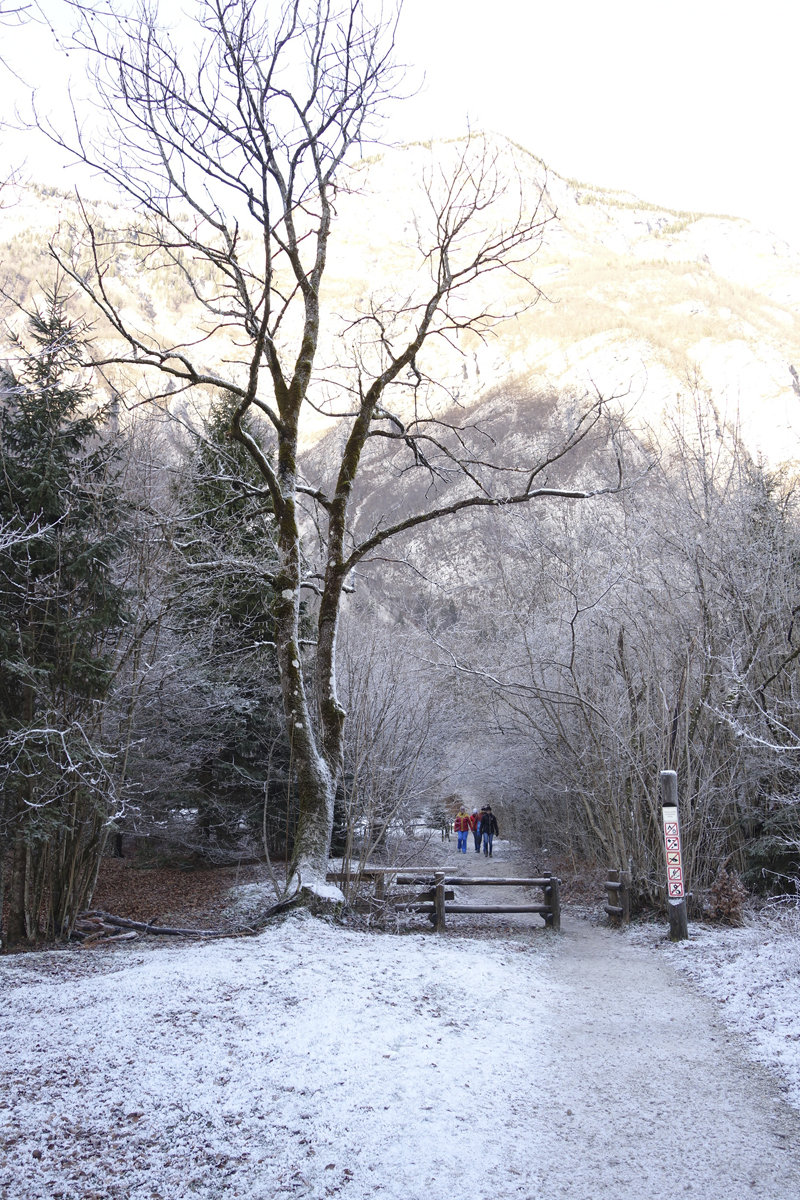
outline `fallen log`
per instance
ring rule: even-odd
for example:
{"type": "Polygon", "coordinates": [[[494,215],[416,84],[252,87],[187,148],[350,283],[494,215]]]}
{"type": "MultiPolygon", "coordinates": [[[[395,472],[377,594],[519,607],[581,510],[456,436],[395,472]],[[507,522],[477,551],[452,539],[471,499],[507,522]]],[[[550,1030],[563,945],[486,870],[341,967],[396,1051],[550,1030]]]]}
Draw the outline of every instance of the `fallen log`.
{"type": "Polygon", "coordinates": [[[256,922],[247,926],[237,926],[227,930],[213,930],[160,926],[150,923],[139,922],[107,913],[101,910],[92,910],[81,915],[78,923],[96,921],[101,921],[113,929],[128,929],[155,935],[213,937],[225,937],[252,936],[265,926],[270,919],[289,908],[296,902],[297,892],[290,896],[282,899],[267,909],[256,922]]]}
{"type": "Polygon", "coordinates": [[[302,887],[298,874],[298,888],[290,895],[284,896],[271,906],[254,922],[247,926],[238,926],[225,930],[207,930],[161,926],[120,917],[101,910],[88,910],[80,915],[76,923],[76,928],[84,923],[92,927],[105,924],[116,929],[132,930],[157,935],[210,937],[231,937],[254,936],[262,930],[271,918],[289,909],[297,903],[302,887]]]}
{"type": "Polygon", "coordinates": [[[78,936],[90,936],[104,932],[115,934],[118,928],[98,920],[80,921],[76,923],[73,932],[78,936]]]}
{"type": "Polygon", "coordinates": [[[203,930],[161,926],[135,921],[98,910],[94,910],[81,915],[81,920],[85,918],[100,918],[104,924],[115,928],[128,929],[159,935],[188,936],[225,936],[231,931],[213,930],[203,930]]]}

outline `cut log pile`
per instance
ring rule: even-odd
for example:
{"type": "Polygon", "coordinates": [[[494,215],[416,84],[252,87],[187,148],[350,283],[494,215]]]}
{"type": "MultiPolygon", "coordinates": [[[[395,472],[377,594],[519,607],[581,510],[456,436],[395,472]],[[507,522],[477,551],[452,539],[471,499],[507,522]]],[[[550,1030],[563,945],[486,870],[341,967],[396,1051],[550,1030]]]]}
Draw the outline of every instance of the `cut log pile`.
{"type": "Polygon", "coordinates": [[[99,945],[111,942],[128,941],[138,938],[138,933],[134,930],[121,932],[120,927],[104,921],[102,917],[91,914],[83,914],[75,923],[72,936],[81,942],[82,948],[94,948],[99,945]]]}

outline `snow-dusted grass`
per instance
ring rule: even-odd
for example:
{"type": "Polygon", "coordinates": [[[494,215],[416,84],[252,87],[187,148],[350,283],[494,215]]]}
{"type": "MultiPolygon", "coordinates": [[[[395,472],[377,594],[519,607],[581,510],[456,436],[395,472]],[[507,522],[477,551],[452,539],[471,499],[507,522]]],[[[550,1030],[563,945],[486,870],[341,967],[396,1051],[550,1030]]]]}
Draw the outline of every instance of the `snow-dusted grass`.
{"type": "Polygon", "coordinates": [[[534,1070],[531,1033],[542,1006],[538,969],[553,940],[532,932],[513,945],[420,934],[392,937],[348,931],[298,913],[254,940],[20,956],[1,963],[0,1068],[0,1196],[15,1200],[60,1196],[74,1200],[241,1196],[259,1200],[285,1195],[327,1197],[346,1187],[348,1197],[382,1196],[413,1200],[443,1178],[466,1200],[484,1196],[468,1148],[478,1127],[487,1131],[481,1155],[501,1195],[516,1195],[526,1155],[523,1138],[516,1154],[503,1149],[529,1081],[513,1071],[522,1060],[534,1070]]]}
{"type": "Polygon", "coordinates": [[[781,1078],[787,1099],[800,1110],[800,911],[791,908],[786,910],[770,909],[751,915],[743,928],[721,928],[690,922],[690,940],[672,945],[666,941],[664,929],[653,926],[633,926],[629,936],[634,943],[658,945],[674,966],[687,975],[702,993],[719,1003],[721,1016],[729,1030],[743,1036],[751,1057],[769,1068],[781,1078]]]}

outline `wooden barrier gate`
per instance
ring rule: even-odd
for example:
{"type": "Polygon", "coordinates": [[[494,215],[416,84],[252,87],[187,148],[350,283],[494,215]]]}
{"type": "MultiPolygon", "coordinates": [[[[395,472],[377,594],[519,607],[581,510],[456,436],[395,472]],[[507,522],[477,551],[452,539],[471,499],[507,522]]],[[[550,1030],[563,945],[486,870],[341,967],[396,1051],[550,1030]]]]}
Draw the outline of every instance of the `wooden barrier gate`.
{"type": "MultiPolygon", "coordinates": [[[[521,878],[475,877],[448,875],[439,869],[421,869],[410,872],[409,868],[384,868],[368,867],[353,873],[347,872],[348,879],[354,874],[374,881],[375,899],[386,903],[386,878],[394,875],[398,886],[425,886],[427,891],[412,901],[393,905],[395,911],[410,911],[428,914],[437,932],[446,931],[446,914],[496,913],[500,914],[527,913],[542,915],[547,927],[561,931],[560,879],[554,876],[535,878],[521,878]],[[543,889],[544,903],[519,905],[489,904],[466,905],[454,903],[453,888],[469,886],[537,887],[543,889]]],[[[327,873],[328,882],[341,882],[345,877],[344,871],[327,873]]]]}

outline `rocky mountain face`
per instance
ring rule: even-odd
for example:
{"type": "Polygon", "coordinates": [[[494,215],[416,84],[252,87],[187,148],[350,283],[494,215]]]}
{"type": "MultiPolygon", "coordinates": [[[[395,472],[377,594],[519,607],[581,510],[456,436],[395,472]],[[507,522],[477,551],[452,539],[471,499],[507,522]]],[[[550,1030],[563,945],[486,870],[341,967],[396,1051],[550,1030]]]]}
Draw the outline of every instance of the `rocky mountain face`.
{"type": "MultiPolygon", "coordinates": [[[[443,386],[431,392],[426,402],[439,413],[455,402],[476,411],[500,392],[523,413],[527,397],[613,395],[635,430],[668,423],[679,399],[698,393],[711,399],[722,423],[737,424],[750,451],[774,463],[795,459],[800,431],[800,254],[781,240],[735,217],[678,212],[557,175],[531,154],[500,138],[484,143],[502,193],[487,220],[513,220],[521,201],[547,218],[531,277],[543,293],[536,304],[496,327],[484,341],[465,333],[428,351],[425,367],[443,386]]],[[[421,250],[431,218],[430,201],[463,141],[395,148],[355,164],[338,201],[337,224],[328,267],[326,302],[334,315],[321,358],[329,365],[354,351],[349,322],[371,303],[422,296],[429,275],[421,250]]],[[[75,242],[78,212],[76,198],[52,188],[25,186],[4,189],[0,214],[0,276],[7,294],[25,302],[55,275],[47,244],[55,234],[63,243],[75,242]]],[[[107,239],[108,283],[116,299],[140,328],[194,342],[199,316],[197,304],[186,284],[149,269],[145,254],[114,249],[114,229],[135,223],[134,214],[105,202],[88,206],[107,239]]],[[[531,293],[516,274],[491,275],[479,286],[480,298],[498,312],[523,308],[531,293]]],[[[238,357],[235,340],[220,332],[199,353],[211,361],[238,357]]],[[[305,434],[311,443],[331,429],[331,422],[310,412],[305,434]]],[[[319,394],[335,400],[336,382],[321,383],[319,394]]],[[[95,336],[108,339],[112,332],[97,323],[95,336]]]]}
{"type": "MultiPolygon", "coordinates": [[[[543,192],[543,209],[551,213],[531,275],[544,294],[531,310],[500,326],[484,344],[466,337],[460,347],[464,356],[444,373],[458,400],[471,404],[503,385],[519,392],[579,395],[596,391],[617,396],[635,428],[668,420],[678,397],[698,392],[711,398],[724,422],[738,423],[748,448],[774,462],[796,457],[800,427],[800,323],[800,255],[786,243],[738,218],[673,211],[640,201],[634,195],[606,190],[560,177],[534,157],[506,143],[493,146],[507,191],[498,207],[512,220],[520,190],[529,198],[543,192]]],[[[448,148],[435,144],[390,152],[362,167],[364,193],[347,198],[341,209],[347,234],[338,247],[343,266],[354,261],[404,279],[409,274],[415,230],[413,214],[419,179],[433,177],[448,148]]],[[[509,306],[520,300],[520,281],[506,275],[500,283],[509,306]]]]}

